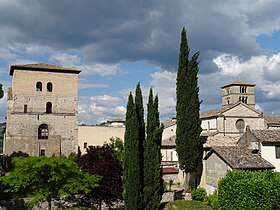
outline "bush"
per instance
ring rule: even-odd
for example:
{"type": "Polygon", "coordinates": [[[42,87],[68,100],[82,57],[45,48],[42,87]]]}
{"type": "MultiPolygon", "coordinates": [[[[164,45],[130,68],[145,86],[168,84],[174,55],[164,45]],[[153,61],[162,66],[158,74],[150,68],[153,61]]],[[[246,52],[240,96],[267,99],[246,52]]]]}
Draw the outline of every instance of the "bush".
{"type": "Polygon", "coordinates": [[[213,194],[206,197],[207,204],[209,207],[210,205],[213,210],[219,209],[219,204],[217,191],[216,190],[213,194]]]}
{"type": "Polygon", "coordinates": [[[205,201],[205,200],[207,196],[206,190],[203,188],[196,188],[198,189],[194,189],[191,193],[192,199],[194,200],[201,201],[205,201]]]}
{"type": "Polygon", "coordinates": [[[233,170],[235,171],[228,172],[225,177],[220,180],[218,186],[218,197],[219,203],[222,209],[253,209],[258,210],[275,209],[279,209],[280,202],[279,198],[280,194],[280,174],[272,171],[253,171],[233,170]]]}

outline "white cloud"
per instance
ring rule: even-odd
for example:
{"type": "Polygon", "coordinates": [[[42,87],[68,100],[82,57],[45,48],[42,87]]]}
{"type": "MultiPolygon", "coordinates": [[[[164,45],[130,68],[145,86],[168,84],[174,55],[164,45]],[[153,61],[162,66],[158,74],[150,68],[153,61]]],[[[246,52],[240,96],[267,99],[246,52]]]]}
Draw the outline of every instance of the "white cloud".
{"type": "Polygon", "coordinates": [[[79,89],[84,89],[99,88],[108,88],[111,86],[108,84],[98,84],[94,82],[96,81],[85,79],[87,78],[83,78],[79,77],[79,89]]]}
{"type": "Polygon", "coordinates": [[[110,76],[115,75],[121,71],[121,69],[117,66],[119,65],[111,64],[96,64],[92,65],[81,65],[77,67],[82,70],[81,74],[82,76],[89,75],[95,75],[106,76],[110,76]]]}
{"type": "Polygon", "coordinates": [[[81,58],[79,56],[75,55],[73,55],[65,53],[58,53],[60,54],[55,54],[51,56],[49,60],[52,62],[57,63],[59,65],[65,66],[68,67],[74,67],[76,65],[80,64],[81,60],[81,58]]]}

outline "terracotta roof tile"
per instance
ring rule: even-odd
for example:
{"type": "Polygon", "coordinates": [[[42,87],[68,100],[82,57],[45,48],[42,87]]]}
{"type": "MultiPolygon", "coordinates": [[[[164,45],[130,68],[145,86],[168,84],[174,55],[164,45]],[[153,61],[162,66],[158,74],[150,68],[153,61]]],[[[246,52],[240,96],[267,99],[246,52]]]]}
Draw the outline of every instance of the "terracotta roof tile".
{"type": "Polygon", "coordinates": [[[280,116],[264,116],[264,117],[266,124],[280,125],[280,116]]]}
{"type": "Polygon", "coordinates": [[[20,70],[43,70],[59,72],[67,72],[80,73],[80,70],[74,69],[75,68],[70,68],[59,66],[54,65],[50,64],[39,63],[37,64],[30,64],[16,65],[12,65],[10,69],[10,75],[13,75],[13,73],[15,69],[20,70]]]}
{"type": "Polygon", "coordinates": [[[239,139],[239,137],[227,136],[219,135],[215,135],[217,136],[211,136],[207,137],[206,141],[203,145],[204,148],[210,148],[220,146],[237,146],[237,143],[239,139]]]}
{"type": "Polygon", "coordinates": [[[272,143],[279,142],[280,144],[280,130],[252,130],[253,135],[257,138],[262,142],[267,142],[272,143]]]}
{"type": "Polygon", "coordinates": [[[221,87],[222,88],[233,85],[244,85],[251,86],[255,86],[255,84],[254,83],[250,83],[242,81],[237,80],[235,81],[234,81],[230,83],[226,84],[221,87]]]}
{"type": "Polygon", "coordinates": [[[270,163],[264,159],[258,154],[255,154],[251,152],[253,151],[245,147],[230,147],[226,146],[228,147],[215,147],[206,155],[205,159],[209,159],[207,158],[214,152],[222,159],[228,164],[229,164],[231,168],[236,169],[274,169],[275,167],[270,163]]]}

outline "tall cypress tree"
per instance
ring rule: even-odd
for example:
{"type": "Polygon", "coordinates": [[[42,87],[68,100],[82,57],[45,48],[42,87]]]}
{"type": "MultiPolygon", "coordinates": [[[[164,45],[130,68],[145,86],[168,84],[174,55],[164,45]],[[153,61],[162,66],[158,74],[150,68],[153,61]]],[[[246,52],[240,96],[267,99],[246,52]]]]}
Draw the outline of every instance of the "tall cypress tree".
{"type": "Polygon", "coordinates": [[[163,184],[161,166],[161,154],[160,150],[161,146],[161,137],[163,129],[160,125],[159,115],[158,108],[158,97],[153,98],[153,94],[152,89],[150,89],[148,105],[147,106],[147,133],[144,150],[144,191],[143,189],[144,197],[144,209],[149,210],[155,210],[159,208],[160,203],[163,191],[163,184]]]}
{"type": "Polygon", "coordinates": [[[142,205],[142,188],[141,184],[143,183],[141,175],[141,170],[142,170],[140,162],[140,155],[139,132],[139,121],[137,115],[136,109],[132,94],[130,93],[127,104],[126,121],[125,128],[126,126],[124,146],[125,147],[124,164],[124,184],[125,196],[124,194],[125,208],[128,210],[137,209],[141,209],[142,205]]]}
{"type": "Polygon", "coordinates": [[[183,28],[181,35],[181,39],[179,59],[178,69],[177,76],[176,92],[177,96],[177,103],[176,110],[177,114],[176,145],[176,149],[178,156],[180,168],[186,173],[185,186],[186,191],[189,187],[189,183],[190,173],[196,171],[198,164],[199,157],[200,151],[200,144],[201,122],[199,118],[199,109],[200,109],[198,80],[197,76],[199,68],[198,65],[199,64],[198,60],[199,52],[195,53],[189,61],[189,49],[186,34],[185,28],[183,28]]]}
{"type": "Polygon", "coordinates": [[[4,96],[4,92],[2,86],[2,84],[0,84],[0,99],[4,96]]]}
{"type": "Polygon", "coordinates": [[[139,171],[140,181],[139,189],[141,190],[141,201],[139,205],[138,209],[143,209],[143,197],[144,177],[144,170],[143,172],[144,164],[144,151],[145,131],[144,112],[143,102],[142,91],[141,92],[140,82],[138,82],[135,92],[135,105],[138,122],[139,129],[138,136],[139,148],[140,158],[139,156],[140,164],[140,168],[141,170],[139,171]]]}

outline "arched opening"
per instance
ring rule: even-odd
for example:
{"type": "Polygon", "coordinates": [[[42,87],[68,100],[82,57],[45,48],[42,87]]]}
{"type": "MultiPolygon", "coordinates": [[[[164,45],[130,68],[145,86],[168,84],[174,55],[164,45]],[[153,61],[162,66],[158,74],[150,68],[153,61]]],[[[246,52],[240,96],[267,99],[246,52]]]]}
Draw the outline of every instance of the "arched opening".
{"type": "Polygon", "coordinates": [[[38,129],[38,139],[48,139],[48,125],[45,124],[41,124],[38,129]]]}
{"type": "Polygon", "coordinates": [[[52,113],[52,103],[51,102],[47,102],[46,107],[46,113],[52,113]]]}
{"type": "Polygon", "coordinates": [[[52,92],[53,88],[53,84],[50,82],[48,82],[47,85],[47,92],[52,92]]]}
{"type": "Polygon", "coordinates": [[[36,91],[41,92],[42,90],[42,83],[40,81],[36,83],[36,91]]]}

